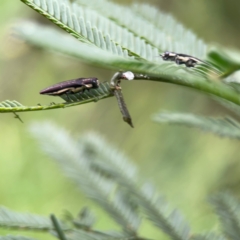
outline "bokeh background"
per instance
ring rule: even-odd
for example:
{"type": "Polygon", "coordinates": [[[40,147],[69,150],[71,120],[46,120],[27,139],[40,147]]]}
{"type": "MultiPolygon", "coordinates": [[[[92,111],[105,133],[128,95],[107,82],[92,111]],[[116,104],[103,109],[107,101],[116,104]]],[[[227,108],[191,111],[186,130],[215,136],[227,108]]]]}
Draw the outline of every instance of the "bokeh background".
{"type": "MultiPolygon", "coordinates": [[[[24,124],[14,118],[12,114],[0,114],[0,204],[16,211],[36,213],[42,215],[48,215],[55,212],[57,216],[62,216],[65,209],[76,214],[84,206],[92,206],[98,217],[97,228],[105,230],[116,227],[112,221],[96,206],[83,195],[70,180],[65,178],[54,162],[42,153],[28,130],[31,123],[37,121],[51,121],[68,130],[76,137],[88,131],[94,131],[105,137],[112,144],[131,158],[138,167],[143,180],[147,179],[154,183],[158,189],[172,205],[180,209],[190,223],[195,232],[205,231],[216,228],[217,224],[216,218],[207,200],[211,194],[224,190],[229,190],[236,195],[240,195],[239,188],[240,184],[239,141],[225,139],[193,129],[164,125],[159,125],[151,121],[151,115],[163,109],[174,111],[188,112],[212,116],[232,115],[231,113],[203,94],[181,87],[164,83],[138,82],[122,83],[125,97],[135,125],[134,130],[123,122],[115,99],[111,98],[94,103],[65,109],[20,114],[24,124]]],[[[61,99],[39,95],[39,90],[55,83],[73,78],[95,76],[102,81],[108,80],[114,72],[94,67],[72,58],[30,47],[18,40],[14,40],[10,35],[11,25],[23,19],[48,23],[45,19],[26,6],[18,0],[1,1],[0,14],[0,101],[8,99],[14,99],[25,105],[47,104],[53,101],[61,103],[61,99]]],[[[152,0],[147,2],[172,15],[206,41],[210,43],[216,43],[233,48],[240,48],[239,16],[240,10],[240,2],[235,0],[206,0],[198,1],[184,0],[180,1],[174,0],[152,0]]],[[[143,230],[146,237],[148,231],[152,233],[153,229],[147,227],[143,230]]],[[[132,1],[117,1],[121,4],[128,4],[132,1]]],[[[1,230],[0,233],[8,233],[8,230],[1,230]]],[[[39,238],[43,238],[40,233],[39,238]]]]}

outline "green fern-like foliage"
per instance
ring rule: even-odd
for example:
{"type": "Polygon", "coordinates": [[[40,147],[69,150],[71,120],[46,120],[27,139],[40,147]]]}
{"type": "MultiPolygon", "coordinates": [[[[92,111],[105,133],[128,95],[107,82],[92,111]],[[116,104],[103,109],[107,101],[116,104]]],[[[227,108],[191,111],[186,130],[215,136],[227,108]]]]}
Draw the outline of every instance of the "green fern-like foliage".
{"type": "Polygon", "coordinates": [[[217,214],[219,218],[221,225],[222,232],[223,232],[228,239],[236,240],[239,239],[240,233],[240,203],[230,194],[225,193],[221,193],[217,195],[216,195],[210,199],[210,201],[214,207],[217,214]]]}
{"type": "Polygon", "coordinates": [[[207,233],[205,234],[193,236],[192,235],[191,240],[226,240],[228,239],[223,236],[213,233],[207,233]]]}
{"type": "Polygon", "coordinates": [[[177,113],[171,112],[163,111],[159,113],[154,115],[153,118],[154,121],[160,123],[166,123],[170,124],[181,125],[189,127],[199,128],[200,129],[208,132],[212,132],[220,136],[225,137],[240,139],[240,123],[233,119],[229,117],[221,118],[205,117],[197,115],[191,114],[181,113],[177,113]]]}
{"type": "Polygon", "coordinates": [[[174,64],[170,63],[166,63],[160,64],[148,62],[143,62],[132,59],[120,57],[115,54],[109,53],[100,49],[91,47],[81,44],[73,39],[55,30],[30,23],[27,23],[15,28],[18,33],[18,36],[26,40],[30,43],[38,46],[73,56],[99,66],[106,67],[113,69],[126,69],[147,74],[149,80],[172,83],[175,84],[189,87],[218,96],[238,105],[239,103],[239,99],[238,94],[231,88],[223,84],[208,82],[197,75],[192,70],[180,68],[174,64]],[[191,71],[191,74],[188,72],[191,71]]]}
{"type": "Polygon", "coordinates": [[[37,124],[32,129],[33,133],[38,139],[45,151],[61,165],[65,173],[74,180],[77,185],[84,191],[86,195],[95,201],[121,226],[128,237],[137,235],[141,220],[139,213],[141,207],[144,211],[146,216],[154,225],[158,227],[175,240],[186,240],[190,235],[190,230],[187,223],[184,223],[183,217],[176,211],[166,212],[166,204],[162,197],[154,199],[155,191],[152,185],[147,185],[142,189],[138,189],[137,184],[137,176],[136,169],[127,159],[127,158],[106,143],[100,138],[94,134],[83,136],[79,142],[75,142],[67,133],[54,126],[49,124],[41,125],[41,131],[37,124]],[[44,141],[50,138],[50,142],[44,141]],[[49,136],[56,136],[54,139],[49,136]],[[111,195],[111,202],[109,197],[111,195]]]}
{"type": "Polygon", "coordinates": [[[155,8],[148,5],[135,5],[127,7],[123,7],[106,0],[100,2],[95,0],[93,1],[79,0],[73,3],[63,0],[59,1],[49,0],[21,0],[26,4],[62,28],[81,41],[101,48],[108,51],[125,56],[124,52],[131,56],[138,58],[147,59],[152,61],[153,57],[157,56],[159,51],[164,51],[167,49],[174,51],[182,52],[188,45],[188,49],[186,53],[194,55],[201,58],[206,54],[206,45],[194,35],[191,31],[187,30],[173,18],[169,15],[158,12],[155,8]],[[167,41],[165,40],[171,36],[171,40],[167,41]]]}
{"type": "MultiPolygon", "coordinates": [[[[10,210],[4,207],[0,207],[0,227],[4,227],[16,229],[30,230],[47,231],[53,230],[53,227],[50,220],[47,218],[32,214],[27,214],[17,213],[10,210]]],[[[62,225],[62,228],[66,229],[66,226],[62,225]]]]}
{"type": "MultiPolygon", "coordinates": [[[[171,16],[160,12],[151,6],[144,4],[134,4],[127,7],[121,6],[106,0],[99,2],[95,0],[91,1],[81,0],[72,2],[68,0],[21,0],[27,5],[79,40],[78,42],[50,28],[28,23],[20,23],[15,28],[18,36],[32,44],[45,49],[53,50],[77,57],[92,64],[117,70],[130,70],[137,73],[143,73],[149,76],[143,80],[150,80],[166,82],[189,87],[214,95],[239,106],[238,94],[230,87],[225,84],[215,83],[212,79],[220,81],[220,77],[226,74],[219,69],[210,65],[201,65],[190,69],[183,66],[178,66],[174,63],[165,62],[159,57],[159,53],[167,50],[191,54],[202,59],[207,59],[207,45],[190,31],[186,29],[171,16]]],[[[15,106],[15,102],[3,101],[0,108],[0,112],[12,112],[45,110],[54,108],[58,108],[86,103],[85,98],[88,97],[88,102],[99,100],[112,95],[109,91],[105,91],[102,89],[84,95],[80,94],[72,94],[70,99],[66,96],[62,96],[65,101],[70,101],[74,104],[58,104],[54,106],[15,106]]]]}
{"type": "MultiPolygon", "coordinates": [[[[95,0],[91,1],[82,0],[71,2],[68,0],[21,0],[27,5],[78,39],[81,43],[75,41],[52,29],[28,23],[20,23],[15,28],[18,36],[32,44],[45,49],[53,50],[77,57],[92,64],[117,70],[128,70],[149,75],[147,79],[172,83],[189,87],[214,95],[239,105],[239,101],[238,94],[231,88],[223,84],[218,84],[212,81],[206,81],[213,78],[219,80],[219,77],[224,74],[215,67],[201,66],[189,69],[184,66],[178,66],[174,63],[162,61],[158,54],[167,50],[191,54],[202,59],[208,59],[206,44],[190,31],[186,29],[171,16],[160,12],[151,6],[144,4],[134,4],[127,7],[121,6],[106,0],[99,2],[95,0]]],[[[79,101],[79,96],[72,96],[72,101],[79,101]]],[[[105,98],[101,94],[98,99],[105,98]]],[[[11,109],[6,107],[5,112],[11,109]]],[[[24,109],[30,111],[31,107],[24,109]]]]}
{"type": "MultiPolygon", "coordinates": [[[[69,55],[98,66],[116,70],[128,70],[137,74],[136,80],[147,80],[170,83],[195,89],[222,99],[228,104],[236,106],[240,105],[239,90],[236,84],[229,84],[229,79],[222,79],[239,69],[239,61],[233,58],[232,52],[227,58],[224,50],[220,54],[216,54],[217,50],[207,51],[208,45],[198,38],[169,15],[161,12],[146,4],[135,4],[125,7],[106,0],[99,1],[95,0],[90,1],[84,0],[73,1],[67,0],[20,0],[51,21],[71,35],[66,35],[50,28],[27,22],[18,23],[14,28],[18,37],[33,45],[48,50],[52,50],[69,55]],[[209,60],[216,65],[209,63],[190,68],[179,66],[172,62],[164,62],[158,55],[166,50],[193,55],[203,60],[209,60]]],[[[75,240],[79,239],[102,240],[133,240],[155,238],[151,236],[142,237],[140,233],[142,224],[147,222],[166,234],[172,240],[210,240],[240,239],[239,203],[236,199],[228,195],[218,195],[211,200],[220,219],[223,236],[212,232],[205,234],[195,234],[178,210],[171,208],[162,195],[157,193],[156,188],[151,183],[139,184],[142,180],[136,168],[129,159],[99,136],[93,133],[85,134],[77,141],[57,126],[47,123],[33,125],[31,131],[45,152],[61,166],[64,172],[79,188],[89,198],[98,204],[120,227],[123,231],[114,231],[108,232],[95,230],[93,226],[95,221],[94,215],[84,208],[79,217],[68,216],[67,223],[63,224],[52,214],[50,218],[41,217],[31,214],[16,213],[3,207],[0,211],[0,227],[11,229],[51,231],[52,235],[61,240],[75,240]]],[[[100,83],[100,88],[75,94],[61,95],[65,103],[53,103],[47,106],[25,106],[15,100],[11,101],[7,100],[0,102],[0,113],[46,110],[73,106],[97,101],[114,95],[108,82],[100,83]]],[[[210,131],[220,135],[235,138],[240,136],[239,123],[229,118],[216,119],[184,114],[162,113],[157,115],[156,121],[182,124],[210,131]]],[[[29,238],[14,236],[5,236],[0,239],[26,240],[29,238]]]]}
{"type": "Polygon", "coordinates": [[[106,0],[100,2],[95,0],[93,1],[80,0],[76,2],[83,7],[87,7],[95,11],[100,12],[104,16],[112,21],[118,26],[120,25],[122,27],[133,33],[136,36],[140,36],[144,41],[157,49],[162,52],[168,49],[181,52],[185,47],[186,45],[193,46],[187,50],[186,54],[194,55],[203,58],[206,53],[206,44],[202,41],[197,39],[197,38],[191,31],[187,30],[180,24],[171,16],[158,11],[152,6],[145,4],[136,4],[125,7],[106,0]],[[170,37],[172,38],[168,41],[164,40],[170,37]]]}
{"type": "Polygon", "coordinates": [[[123,28],[119,26],[113,22],[95,12],[90,9],[85,8],[81,8],[78,4],[72,4],[68,1],[56,1],[48,0],[50,1],[40,0],[41,1],[35,0],[37,1],[22,1],[32,8],[41,14],[45,16],[50,20],[62,28],[81,41],[88,44],[98,46],[111,52],[116,53],[123,56],[127,54],[127,55],[134,56],[140,58],[141,55],[149,59],[149,55],[154,56],[153,51],[155,50],[149,45],[142,44],[142,40],[123,28]],[[119,37],[118,41],[107,34],[112,29],[114,29],[115,35],[119,37]],[[140,48],[144,45],[144,49],[140,48]]]}
{"type": "MultiPolygon", "coordinates": [[[[86,155],[83,150],[83,146],[79,145],[68,135],[63,131],[58,131],[58,139],[52,139],[53,146],[47,145],[49,146],[44,145],[43,147],[52,157],[58,161],[65,171],[68,176],[74,179],[79,186],[84,191],[86,195],[93,199],[112,216],[117,223],[121,225],[125,232],[133,235],[137,232],[141,219],[135,211],[131,207],[124,197],[124,192],[121,191],[121,189],[115,192],[115,196],[110,201],[109,197],[114,191],[116,187],[114,182],[95,172],[92,172],[88,165],[89,163],[86,155]],[[58,154],[55,150],[59,147],[64,145],[72,150],[68,151],[59,151],[58,154]],[[65,162],[65,159],[69,159],[69,163],[65,162]],[[83,156],[80,159],[79,156],[83,156]]],[[[36,126],[33,130],[43,144],[42,140],[46,137],[46,133],[44,130],[44,134],[40,135],[36,126]]],[[[48,124],[44,127],[50,131],[54,131],[54,135],[57,129],[52,126],[48,124]]]]}
{"type": "Polygon", "coordinates": [[[230,75],[236,71],[240,69],[240,52],[235,49],[225,49],[219,46],[214,46],[212,47],[211,47],[208,53],[208,59],[219,66],[224,72],[224,77],[226,77],[230,75]]]}
{"type": "MultiPolygon", "coordinates": [[[[210,232],[206,234],[199,234],[193,233],[188,224],[178,210],[172,210],[164,198],[158,194],[153,185],[145,182],[141,188],[139,182],[141,181],[137,170],[127,157],[108,143],[101,137],[93,133],[87,133],[76,140],[64,130],[50,123],[40,124],[35,123],[30,130],[41,146],[44,152],[57,162],[62,168],[65,174],[72,179],[77,186],[91,199],[97,203],[122,229],[122,231],[100,231],[93,228],[95,222],[95,218],[92,212],[85,208],[81,212],[77,217],[68,214],[65,218],[65,223],[60,222],[53,214],[50,218],[42,217],[32,214],[17,213],[4,208],[0,212],[0,227],[12,229],[18,229],[19,231],[30,230],[50,231],[58,240],[64,240],[68,239],[73,240],[81,239],[102,240],[133,240],[156,239],[155,236],[140,236],[141,227],[147,221],[155,226],[173,240],[219,240],[232,239],[237,240],[240,232],[239,207],[240,205],[238,200],[228,194],[223,194],[215,195],[211,200],[212,203],[220,220],[222,235],[214,232],[210,232]]],[[[21,237],[13,237],[13,239],[21,239],[21,237]]]]}
{"type": "Polygon", "coordinates": [[[26,237],[20,236],[14,236],[9,235],[5,236],[0,236],[0,240],[36,240],[33,238],[26,237]]]}
{"type": "Polygon", "coordinates": [[[186,223],[181,215],[178,211],[173,210],[168,213],[166,212],[167,204],[165,200],[160,196],[156,196],[156,192],[153,185],[149,183],[145,184],[141,189],[136,188],[137,184],[137,175],[136,168],[130,163],[128,159],[117,151],[112,147],[109,148],[109,146],[103,139],[99,137],[94,134],[89,134],[84,136],[80,142],[81,146],[86,146],[86,150],[85,150],[88,155],[88,162],[90,162],[92,170],[96,171],[101,174],[106,176],[111,179],[117,181],[120,185],[125,187],[125,191],[127,191],[128,195],[133,194],[134,198],[137,202],[142,208],[145,213],[145,216],[156,226],[172,237],[172,239],[187,239],[190,233],[190,229],[188,223],[186,223]],[[182,223],[179,225],[179,221],[182,223]]]}

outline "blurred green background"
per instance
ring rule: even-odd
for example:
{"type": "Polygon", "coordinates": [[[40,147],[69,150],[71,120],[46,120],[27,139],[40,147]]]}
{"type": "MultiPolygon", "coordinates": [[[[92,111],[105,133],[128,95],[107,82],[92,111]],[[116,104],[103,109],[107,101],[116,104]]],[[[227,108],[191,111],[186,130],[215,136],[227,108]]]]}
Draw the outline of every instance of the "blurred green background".
{"type": "MultiPolygon", "coordinates": [[[[135,127],[133,130],[123,122],[115,99],[111,98],[95,103],[64,109],[20,114],[24,124],[14,118],[12,114],[1,114],[0,119],[1,136],[0,141],[0,204],[18,212],[31,212],[43,215],[55,213],[60,217],[66,209],[73,213],[78,212],[84,205],[92,206],[98,215],[97,228],[104,230],[116,227],[108,217],[79,191],[70,180],[66,179],[56,165],[40,151],[35,141],[29,133],[28,128],[33,121],[51,121],[70,131],[74,137],[88,131],[94,131],[102,135],[117,148],[129,156],[138,167],[143,178],[152,181],[171,204],[180,209],[190,223],[195,232],[205,231],[215,228],[217,222],[212,210],[206,200],[208,196],[216,192],[227,189],[239,196],[240,168],[238,153],[239,149],[239,142],[235,140],[224,139],[192,129],[157,124],[151,121],[151,115],[162,109],[195,113],[212,116],[231,114],[207,96],[185,88],[173,85],[147,82],[131,82],[122,84],[126,101],[132,116],[135,127]]],[[[74,78],[96,76],[102,81],[108,80],[114,72],[97,68],[83,63],[75,59],[29,47],[20,41],[14,40],[11,36],[11,25],[23,19],[46,22],[43,18],[18,0],[10,0],[1,2],[0,13],[0,101],[8,99],[14,99],[25,105],[47,104],[53,101],[61,103],[61,99],[38,95],[41,89],[58,82],[74,78]]],[[[220,0],[208,1],[176,0],[146,1],[173,15],[188,28],[192,29],[198,36],[211,43],[219,43],[227,47],[240,48],[240,36],[238,24],[239,20],[240,2],[235,0],[224,1],[220,0]]],[[[150,228],[146,227],[143,233],[146,237],[150,228]]],[[[122,4],[127,4],[131,1],[117,1],[122,4]]],[[[0,233],[9,233],[6,229],[0,233]]]]}

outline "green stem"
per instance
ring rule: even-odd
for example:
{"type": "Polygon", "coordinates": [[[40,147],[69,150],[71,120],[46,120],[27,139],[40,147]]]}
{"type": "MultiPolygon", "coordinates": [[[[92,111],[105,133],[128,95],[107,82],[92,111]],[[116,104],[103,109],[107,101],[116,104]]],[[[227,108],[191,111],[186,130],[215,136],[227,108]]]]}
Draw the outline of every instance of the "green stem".
{"type": "Polygon", "coordinates": [[[27,106],[9,107],[0,107],[0,113],[19,112],[37,111],[46,110],[50,110],[54,109],[65,108],[80,105],[92,102],[96,102],[98,100],[103,99],[114,96],[105,94],[100,97],[96,98],[92,98],[82,101],[75,102],[71,103],[60,103],[48,105],[39,106],[41,105],[33,106],[27,106]]]}
{"type": "MultiPolygon", "coordinates": [[[[240,95],[231,88],[224,84],[220,82],[217,83],[213,82],[209,82],[202,80],[194,80],[194,82],[190,81],[183,81],[182,79],[174,78],[170,78],[166,79],[155,75],[147,74],[135,74],[134,73],[135,77],[134,81],[145,80],[150,81],[163,82],[175,84],[182,86],[189,87],[211,95],[217,96],[221,98],[236,104],[240,106],[240,95]]],[[[41,105],[33,106],[0,107],[0,113],[19,112],[38,111],[45,110],[49,110],[70,107],[85,104],[110,97],[113,97],[112,93],[110,89],[107,90],[110,92],[105,92],[99,96],[75,102],[67,103],[69,102],[39,106],[41,105]]]]}
{"type": "Polygon", "coordinates": [[[135,74],[135,79],[133,80],[146,80],[153,81],[170,83],[179,85],[192,88],[211,95],[214,95],[229,101],[238,105],[240,105],[240,96],[238,92],[234,91],[234,89],[221,82],[213,82],[195,79],[194,81],[184,81],[181,79],[175,78],[177,77],[173,78],[164,79],[164,78],[149,74],[146,75],[142,74],[135,74]]]}

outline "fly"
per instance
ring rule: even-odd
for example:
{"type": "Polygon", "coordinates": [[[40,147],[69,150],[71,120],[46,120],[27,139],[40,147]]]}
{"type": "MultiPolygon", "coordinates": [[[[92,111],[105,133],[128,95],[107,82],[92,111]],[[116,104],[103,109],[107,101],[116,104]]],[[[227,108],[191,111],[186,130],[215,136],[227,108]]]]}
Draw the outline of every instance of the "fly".
{"type": "MultiPolygon", "coordinates": [[[[213,65],[211,63],[204,61],[192,56],[185,54],[170,52],[167,51],[160,55],[164,61],[174,61],[177,65],[185,64],[186,67],[194,67],[198,64],[202,66],[207,69],[214,74],[216,74],[220,76],[223,73],[213,65]]],[[[201,74],[202,70],[198,70],[201,74]]]]}
{"type": "Polygon", "coordinates": [[[205,62],[199,59],[189,55],[176,53],[174,52],[168,52],[168,51],[164,53],[159,55],[164,59],[162,60],[171,61],[175,61],[175,63],[181,65],[181,64],[185,64],[188,67],[194,67],[196,64],[201,63],[205,63],[205,62]]]}
{"type": "Polygon", "coordinates": [[[67,94],[65,95],[81,92],[83,93],[86,90],[94,89],[99,87],[99,82],[97,78],[77,78],[79,79],[75,79],[61,82],[44,89],[40,91],[40,94],[56,96],[60,96],[63,94],[67,94]]]}

